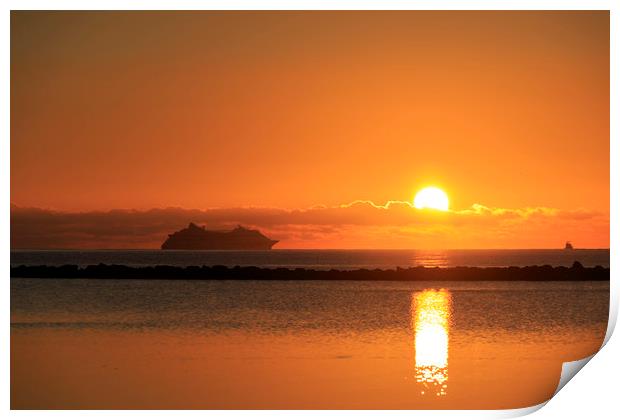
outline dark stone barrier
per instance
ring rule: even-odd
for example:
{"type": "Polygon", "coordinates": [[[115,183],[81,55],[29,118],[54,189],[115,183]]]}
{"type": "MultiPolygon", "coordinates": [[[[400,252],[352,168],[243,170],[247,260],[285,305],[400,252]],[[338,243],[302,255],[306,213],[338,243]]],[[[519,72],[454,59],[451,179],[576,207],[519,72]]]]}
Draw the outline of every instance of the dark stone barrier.
{"type": "Polygon", "coordinates": [[[600,281],[610,281],[610,269],[599,266],[593,267],[584,267],[578,261],[570,267],[553,267],[549,265],[518,267],[493,267],[487,268],[471,267],[432,268],[418,267],[387,269],[321,270],[298,268],[262,268],[250,266],[243,267],[209,266],[196,266],[180,267],[163,265],[140,267],[132,267],[121,265],[107,265],[103,264],[80,267],[76,265],[50,266],[22,266],[11,267],[11,278],[66,278],[111,279],[154,279],[203,280],[363,280],[386,281],[600,281]]]}

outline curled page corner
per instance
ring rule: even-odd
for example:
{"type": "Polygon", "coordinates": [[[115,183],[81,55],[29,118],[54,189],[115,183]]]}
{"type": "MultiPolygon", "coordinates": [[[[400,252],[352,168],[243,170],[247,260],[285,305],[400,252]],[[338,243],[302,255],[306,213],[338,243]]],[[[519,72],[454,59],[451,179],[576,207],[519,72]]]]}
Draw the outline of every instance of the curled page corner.
{"type": "Polygon", "coordinates": [[[533,413],[537,411],[543,407],[547,404],[548,400],[538,404],[527,407],[515,409],[501,410],[495,411],[496,415],[495,418],[511,418],[522,417],[533,413]]]}
{"type": "Polygon", "coordinates": [[[619,301],[616,289],[615,287],[610,287],[610,301],[608,323],[606,333],[601,348],[605,346],[611,337],[615,329],[616,324],[618,316],[618,301],[619,301]]]}
{"type": "Polygon", "coordinates": [[[585,358],[573,361],[562,363],[562,369],[558,385],[552,397],[548,400],[536,405],[519,409],[509,410],[502,410],[502,414],[499,418],[506,418],[519,417],[534,413],[543,407],[576,375],[596,354],[596,353],[585,358]]]}
{"type": "MultiPolygon", "coordinates": [[[[615,289],[610,287],[610,302],[608,322],[606,333],[600,348],[596,353],[582,359],[563,363],[560,379],[557,387],[553,395],[554,397],[591,359],[608,343],[615,329],[618,313],[618,307],[617,305],[618,299],[615,298],[615,289]]],[[[536,408],[537,409],[547,403],[543,403],[540,407],[536,408]]]]}
{"type": "Polygon", "coordinates": [[[557,387],[554,393],[554,397],[584,366],[595,356],[596,353],[585,358],[573,361],[562,363],[562,369],[560,379],[557,387]]]}

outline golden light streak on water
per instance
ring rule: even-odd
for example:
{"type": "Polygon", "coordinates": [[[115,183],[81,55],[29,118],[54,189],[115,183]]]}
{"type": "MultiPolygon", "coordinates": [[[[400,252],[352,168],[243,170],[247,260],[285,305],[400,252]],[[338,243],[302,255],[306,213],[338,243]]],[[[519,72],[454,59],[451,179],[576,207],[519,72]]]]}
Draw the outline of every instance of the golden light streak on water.
{"type": "Polygon", "coordinates": [[[451,297],[450,292],[444,289],[437,290],[433,289],[426,289],[420,292],[414,293],[412,297],[412,319],[415,336],[414,340],[415,346],[415,372],[416,382],[422,387],[420,394],[440,397],[447,395],[448,379],[449,328],[451,312],[451,297]]]}

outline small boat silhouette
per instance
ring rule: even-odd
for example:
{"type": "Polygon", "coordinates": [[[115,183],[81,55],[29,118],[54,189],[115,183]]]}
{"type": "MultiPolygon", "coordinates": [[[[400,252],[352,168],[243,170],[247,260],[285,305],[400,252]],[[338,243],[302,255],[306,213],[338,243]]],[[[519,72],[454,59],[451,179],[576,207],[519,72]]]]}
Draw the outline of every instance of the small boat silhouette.
{"type": "Polygon", "coordinates": [[[565,250],[572,250],[574,249],[570,241],[567,241],[565,245],[565,250]]]}

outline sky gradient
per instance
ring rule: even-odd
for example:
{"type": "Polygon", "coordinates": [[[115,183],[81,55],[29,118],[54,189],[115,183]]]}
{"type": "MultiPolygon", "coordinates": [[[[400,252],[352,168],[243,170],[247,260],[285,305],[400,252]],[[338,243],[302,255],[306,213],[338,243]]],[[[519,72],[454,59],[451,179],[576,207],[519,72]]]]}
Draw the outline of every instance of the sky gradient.
{"type": "MultiPolygon", "coordinates": [[[[158,246],[169,232],[185,227],[193,214],[209,226],[224,228],[241,223],[264,230],[282,241],[278,247],[364,248],[530,248],[558,247],[570,239],[580,247],[609,247],[609,12],[410,12],[11,12],[11,157],[12,247],[92,247],[115,248],[158,246]],[[95,219],[105,227],[79,225],[80,217],[119,213],[118,208],[149,221],[149,237],[117,237],[111,228],[101,233],[116,218],[95,219]],[[451,198],[451,212],[439,216],[415,210],[408,205],[416,191],[428,185],[440,186],[451,198]],[[62,231],[46,242],[17,228],[35,221],[41,229],[62,231]],[[150,210],[175,213],[175,222],[149,219],[150,210]],[[65,224],[83,226],[75,238],[65,224]],[[314,216],[291,219],[290,214],[314,216]]],[[[135,219],[125,229],[144,225],[135,219]]]]}

